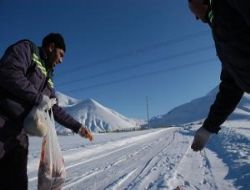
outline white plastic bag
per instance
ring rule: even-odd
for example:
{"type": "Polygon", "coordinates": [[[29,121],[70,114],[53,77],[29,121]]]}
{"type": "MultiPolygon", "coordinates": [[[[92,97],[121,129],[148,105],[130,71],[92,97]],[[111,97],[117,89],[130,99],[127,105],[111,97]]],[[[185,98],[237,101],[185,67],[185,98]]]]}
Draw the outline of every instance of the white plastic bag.
{"type": "Polygon", "coordinates": [[[50,98],[46,96],[43,96],[42,102],[37,106],[34,106],[30,112],[26,117],[23,124],[24,125],[24,129],[29,135],[43,137],[47,134],[48,128],[49,128],[47,120],[50,120],[49,116],[47,112],[51,109],[54,104],[56,104],[56,99],[54,98],[50,98]]]}
{"type": "Polygon", "coordinates": [[[43,137],[47,134],[48,128],[48,124],[47,120],[51,119],[48,116],[48,110],[43,110],[39,108],[36,106],[34,106],[30,112],[24,120],[24,129],[29,135],[43,137]]]}
{"type": "Polygon", "coordinates": [[[62,154],[58,140],[55,128],[55,124],[52,110],[51,110],[47,113],[47,117],[51,119],[47,120],[49,128],[47,134],[43,139],[42,145],[41,156],[38,173],[38,190],[58,190],[62,188],[66,175],[66,174],[63,157],[62,154]]]}

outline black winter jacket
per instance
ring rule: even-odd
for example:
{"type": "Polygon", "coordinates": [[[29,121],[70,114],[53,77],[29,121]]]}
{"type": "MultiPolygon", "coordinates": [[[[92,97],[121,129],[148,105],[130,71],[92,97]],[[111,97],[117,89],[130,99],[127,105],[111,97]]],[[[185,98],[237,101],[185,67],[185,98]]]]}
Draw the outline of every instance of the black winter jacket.
{"type": "Polygon", "coordinates": [[[209,114],[203,125],[207,129],[212,133],[216,133],[220,130],[220,126],[233,111],[236,107],[242,97],[244,92],[250,93],[250,1],[246,0],[212,0],[212,11],[214,16],[213,20],[210,24],[212,28],[217,54],[222,64],[221,81],[219,91],[213,105],[211,106],[209,114]]]}
{"type": "MultiPolygon", "coordinates": [[[[48,81],[51,77],[53,71],[47,68],[45,56],[41,48],[37,48],[33,43],[27,40],[22,40],[11,46],[7,49],[0,61],[0,140],[6,138],[9,136],[18,135],[21,131],[23,127],[23,121],[26,116],[34,105],[38,105],[41,101],[42,95],[46,95],[50,97],[55,97],[55,91],[48,81]],[[35,63],[33,55],[34,51],[42,62],[47,71],[47,77],[42,73],[40,68],[35,63]]],[[[77,133],[81,125],[81,124],[74,119],[56,104],[53,107],[54,116],[56,121],[77,133]]]]}

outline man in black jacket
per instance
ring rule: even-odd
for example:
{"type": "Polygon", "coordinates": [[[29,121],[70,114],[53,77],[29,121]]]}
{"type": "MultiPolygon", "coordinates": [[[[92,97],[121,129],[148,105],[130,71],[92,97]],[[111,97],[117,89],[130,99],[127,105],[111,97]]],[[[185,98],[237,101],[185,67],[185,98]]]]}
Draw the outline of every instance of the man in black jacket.
{"type": "Polygon", "coordinates": [[[196,17],[204,22],[208,23],[211,27],[217,53],[218,56],[222,64],[222,69],[220,77],[221,81],[218,94],[215,101],[211,107],[208,115],[201,128],[197,130],[191,148],[195,151],[202,150],[208,141],[211,134],[219,132],[220,126],[234,110],[245,92],[250,94],[250,1],[242,0],[189,0],[189,7],[196,17]]]}
{"type": "MultiPolygon", "coordinates": [[[[27,167],[28,145],[28,138],[23,128],[23,121],[34,105],[35,106],[51,106],[52,104],[51,100],[55,97],[55,93],[52,80],[53,68],[58,64],[62,62],[66,48],[63,37],[57,33],[52,33],[43,38],[42,47],[37,47],[35,44],[28,40],[22,40],[14,44],[7,49],[0,61],[0,145],[0,189],[12,189],[27,190],[27,167]]],[[[70,129],[81,136],[92,140],[92,136],[88,129],[86,128],[63,110],[57,103],[52,107],[54,115],[56,121],[61,124],[70,129]]]]}

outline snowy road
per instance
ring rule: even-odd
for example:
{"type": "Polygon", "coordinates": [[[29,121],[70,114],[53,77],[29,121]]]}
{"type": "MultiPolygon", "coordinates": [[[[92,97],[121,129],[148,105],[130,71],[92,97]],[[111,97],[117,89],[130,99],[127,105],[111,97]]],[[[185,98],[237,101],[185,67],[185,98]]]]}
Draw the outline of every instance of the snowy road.
{"type": "MultiPolygon", "coordinates": [[[[228,180],[224,179],[228,173],[229,169],[217,155],[217,154],[209,149],[206,149],[200,153],[195,153],[190,149],[190,145],[192,138],[191,133],[193,132],[188,129],[173,127],[174,128],[159,129],[124,133],[96,134],[94,143],[85,142],[76,136],[66,137],[60,137],[60,140],[66,165],[67,177],[64,187],[65,190],[71,189],[78,190],[83,190],[87,189],[91,190],[112,189],[116,190],[125,189],[174,189],[178,186],[182,189],[237,189],[233,184],[232,180],[228,180]]],[[[31,149],[29,157],[29,189],[37,189],[37,172],[39,153],[40,140],[36,138],[31,138],[31,149]]]]}
{"type": "MultiPolygon", "coordinates": [[[[174,145],[177,140],[174,132],[167,132],[175,129],[169,129],[150,133],[111,143],[106,145],[113,148],[106,148],[104,144],[104,150],[102,154],[94,156],[91,158],[79,163],[69,166],[68,168],[70,175],[67,182],[66,181],[65,189],[67,189],[74,186],[80,189],[123,189],[125,188],[132,189],[136,187],[147,187],[152,186],[152,182],[160,176],[162,171],[169,171],[173,170],[172,163],[168,161],[166,156],[170,145],[174,145]],[[79,173],[83,173],[83,175],[79,177],[79,173]],[[95,179],[95,183],[93,183],[93,178],[95,179]],[[78,167],[83,164],[85,166],[78,167]]],[[[178,154],[175,154],[177,161],[179,157],[178,154]]],[[[172,156],[172,160],[174,161],[172,156]]]]}

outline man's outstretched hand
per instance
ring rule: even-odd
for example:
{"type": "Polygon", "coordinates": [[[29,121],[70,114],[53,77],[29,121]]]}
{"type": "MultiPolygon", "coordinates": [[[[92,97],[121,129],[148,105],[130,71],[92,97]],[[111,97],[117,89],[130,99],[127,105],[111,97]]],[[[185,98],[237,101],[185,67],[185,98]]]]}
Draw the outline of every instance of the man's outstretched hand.
{"type": "Polygon", "coordinates": [[[201,151],[206,145],[208,141],[211,134],[211,133],[204,128],[205,127],[200,127],[196,132],[194,136],[194,137],[191,147],[194,151],[201,151]]]}
{"type": "Polygon", "coordinates": [[[93,136],[89,130],[83,126],[79,129],[79,132],[78,132],[80,136],[86,138],[90,140],[88,141],[92,141],[93,140],[93,136]]]}

